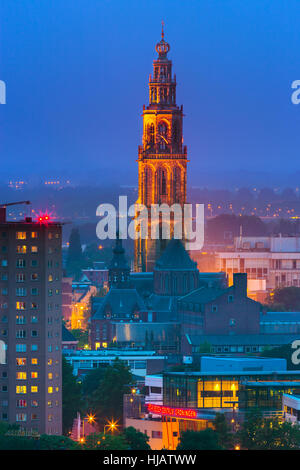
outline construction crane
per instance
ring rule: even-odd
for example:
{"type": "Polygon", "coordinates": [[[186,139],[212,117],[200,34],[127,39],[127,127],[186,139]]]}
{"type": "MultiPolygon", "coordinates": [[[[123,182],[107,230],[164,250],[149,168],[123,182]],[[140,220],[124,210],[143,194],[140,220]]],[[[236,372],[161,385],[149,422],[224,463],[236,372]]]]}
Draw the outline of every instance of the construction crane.
{"type": "Polygon", "coordinates": [[[0,207],[5,208],[8,206],[23,204],[27,204],[27,205],[31,204],[31,202],[27,200],[28,201],[22,201],[12,202],[8,203],[0,204],[0,207]]]}
{"type": "Polygon", "coordinates": [[[12,202],[8,203],[0,204],[0,222],[6,222],[6,207],[16,205],[23,204],[30,205],[31,203],[30,201],[26,200],[27,201],[22,201],[12,202]]]}

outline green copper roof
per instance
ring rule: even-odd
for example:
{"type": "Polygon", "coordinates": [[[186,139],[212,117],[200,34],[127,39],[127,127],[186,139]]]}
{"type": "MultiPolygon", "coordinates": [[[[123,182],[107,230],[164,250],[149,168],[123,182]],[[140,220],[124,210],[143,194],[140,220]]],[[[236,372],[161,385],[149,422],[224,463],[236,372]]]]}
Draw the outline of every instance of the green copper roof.
{"type": "Polygon", "coordinates": [[[183,244],[181,240],[177,239],[170,240],[161,257],[156,263],[155,269],[162,270],[168,270],[172,269],[177,270],[197,270],[197,264],[190,257],[183,244]]]}

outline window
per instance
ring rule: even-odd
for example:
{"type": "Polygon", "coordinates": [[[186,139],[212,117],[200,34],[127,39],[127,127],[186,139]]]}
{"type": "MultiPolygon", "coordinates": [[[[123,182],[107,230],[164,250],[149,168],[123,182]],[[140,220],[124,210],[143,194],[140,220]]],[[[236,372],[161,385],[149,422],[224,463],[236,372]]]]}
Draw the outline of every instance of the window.
{"type": "Polygon", "coordinates": [[[26,238],[26,232],[16,232],[16,239],[23,240],[27,239],[26,238]]]}
{"type": "Polygon", "coordinates": [[[32,366],[33,365],[37,365],[38,363],[38,359],[36,358],[32,358],[31,361],[32,366]]]}
{"type": "Polygon", "coordinates": [[[27,359],[22,357],[20,358],[16,358],[16,365],[19,366],[25,366],[27,361],[27,359]]]}
{"type": "Polygon", "coordinates": [[[16,282],[25,282],[26,278],[26,275],[23,273],[19,273],[21,274],[17,274],[16,277],[16,282]]]}
{"type": "Polygon", "coordinates": [[[50,386],[48,388],[48,393],[51,394],[53,393],[53,388],[54,387],[50,386]]]}
{"type": "Polygon", "coordinates": [[[31,288],[31,295],[38,295],[38,288],[34,287],[36,288],[31,288]]]}
{"type": "Polygon", "coordinates": [[[31,414],[31,420],[37,420],[38,419],[38,415],[36,413],[32,413],[34,414],[31,414]]]}
{"type": "Polygon", "coordinates": [[[36,232],[31,232],[31,238],[38,238],[38,233],[36,232]]]}
{"type": "Polygon", "coordinates": [[[31,316],[31,323],[37,323],[38,321],[38,317],[36,316],[31,316]]]}
{"type": "Polygon", "coordinates": [[[33,379],[37,379],[38,377],[38,372],[31,372],[31,378],[33,379]]]}
{"type": "Polygon", "coordinates": [[[32,338],[33,337],[37,337],[38,335],[38,334],[37,330],[32,330],[31,333],[32,338]]]}
{"type": "Polygon", "coordinates": [[[18,245],[16,248],[16,252],[19,253],[26,254],[27,252],[27,246],[25,245],[18,245]]]}
{"type": "Polygon", "coordinates": [[[34,407],[38,407],[38,401],[36,400],[31,400],[31,406],[34,407]]]}
{"type": "Polygon", "coordinates": [[[2,288],[1,290],[1,294],[4,295],[8,295],[8,289],[6,288],[2,288]]]}
{"type": "Polygon", "coordinates": [[[16,375],[16,379],[19,380],[26,380],[27,378],[27,373],[25,372],[17,372],[16,375]]]}
{"type": "Polygon", "coordinates": [[[8,265],[8,261],[6,259],[2,259],[4,260],[1,260],[1,266],[3,267],[7,267],[8,265]]]}
{"type": "Polygon", "coordinates": [[[155,438],[162,439],[162,432],[160,431],[152,431],[152,438],[155,438]]]}
{"type": "Polygon", "coordinates": [[[16,324],[25,324],[26,322],[26,318],[22,315],[16,315],[16,324]]]}
{"type": "Polygon", "coordinates": [[[22,339],[26,338],[26,330],[17,330],[16,333],[16,338],[18,338],[22,339]]]}
{"type": "Polygon", "coordinates": [[[18,385],[16,387],[16,394],[26,394],[27,392],[27,386],[25,385],[22,386],[18,385]]]}
{"type": "Polygon", "coordinates": [[[53,277],[52,274],[49,274],[48,278],[48,282],[52,282],[53,281],[53,277]]]}
{"type": "Polygon", "coordinates": [[[38,260],[31,260],[31,266],[33,267],[37,267],[38,265],[38,260]]]}
{"type": "Polygon", "coordinates": [[[38,349],[38,345],[34,344],[32,344],[31,347],[31,351],[37,351],[38,349]]]}
{"type": "Polygon", "coordinates": [[[16,421],[19,422],[25,422],[27,419],[27,414],[25,413],[17,413],[16,416],[16,421]]]}
{"type": "Polygon", "coordinates": [[[53,379],[53,374],[52,373],[48,373],[48,378],[49,380],[53,379]]]}
{"type": "Polygon", "coordinates": [[[233,295],[229,295],[228,298],[228,303],[232,303],[234,299],[233,295]]]}
{"type": "Polygon", "coordinates": [[[214,313],[218,311],[218,306],[216,305],[212,305],[211,308],[212,312],[214,312],[214,313]]]}
{"type": "Polygon", "coordinates": [[[20,288],[16,288],[16,296],[26,296],[27,294],[27,289],[22,287],[18,287],[20,288]]]}
{"type": "Polygon", "coordinates": [[[31,302],[30,308],[33,310],[36,310],[38,308],[38,304],[35,302],[31,302]]]}
{"type": "Polygon", "coordinates": [[[38,386],[31,386],[31,393],[37,393],[38,391],[38,386]]]}
{"type": "Polygon", "coordinates": [[[20,399],[16,401],[16,407],[20,408],[24,408],[27,407],[27,401],[23,399],[20,399]]]}
{"type": "Polygon", "coordinates": [[[8,279],[8,274],[6,273],[2,273],[1,276],[1,280],[3,281],[7,281],[8,279]]]}
{"type": "Polygon", "coordinates": [[[17,259],[16,263],[16,267],[19,268],[25,268],[26,266],[26,261],[23,259],[17,259]]]}
{"type": "Polygon", "coordinates": [[[37,253],[38,251],[38,247],[36,246],[31,246],[31,253],[37,253]]]}
{"type": "Polygon", "coordinates": [[[36,273],[32,273],[31,276],[31,280],[33,281],[37,281],[38,279],[38,274],[36,273]]]}
{"type": "Polygon", "coordinates": [[[25,310],[26,308],[26,303],[24,302],[19,301],[17,302],[16,303],[16,309],[19,310],[25,310]]]}

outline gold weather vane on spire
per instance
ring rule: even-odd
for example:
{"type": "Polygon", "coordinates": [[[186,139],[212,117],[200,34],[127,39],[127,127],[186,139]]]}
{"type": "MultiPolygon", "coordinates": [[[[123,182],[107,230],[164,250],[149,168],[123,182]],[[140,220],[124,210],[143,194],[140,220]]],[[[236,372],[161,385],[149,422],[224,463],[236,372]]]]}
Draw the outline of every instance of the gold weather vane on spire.
{"type": "Polygon", "coordinates": [[[164,22],[162,19],[162,29],[161,36],[163,40],[164,38],[164,22]]]}

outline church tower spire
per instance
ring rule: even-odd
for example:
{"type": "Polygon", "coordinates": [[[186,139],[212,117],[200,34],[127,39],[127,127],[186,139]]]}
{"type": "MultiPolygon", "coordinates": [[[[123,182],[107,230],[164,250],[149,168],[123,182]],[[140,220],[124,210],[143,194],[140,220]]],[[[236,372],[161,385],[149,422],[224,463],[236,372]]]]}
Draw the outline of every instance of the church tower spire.
{"type": "MultiPolygon", "coordinates": [[[[176,103],[176,77],[172,72],[172,61],[167,57],[171,47],[165,39],[164,24],[162,23],[161,39],[156,45],[155,49],[158,55],[153,62],[153,74],[149,76],[149,104],[143,107],[143,137],[142,144],[138,148],[138,172],[139,176],[138,195],[138,203],[150,208],[151,204],[160,204],[165,203],[171,206],[175,203],[181,204],[182,208],[186,201],[186,184],[187,150],[183,143],[183,107],[178,107],[176,103]]],[[[149,238],[145,240],[138,238],[135,244],[135,271],[152,271],[156,261],[161,255],[166,245],[167,240],[153,240],[149,238]]]]}

